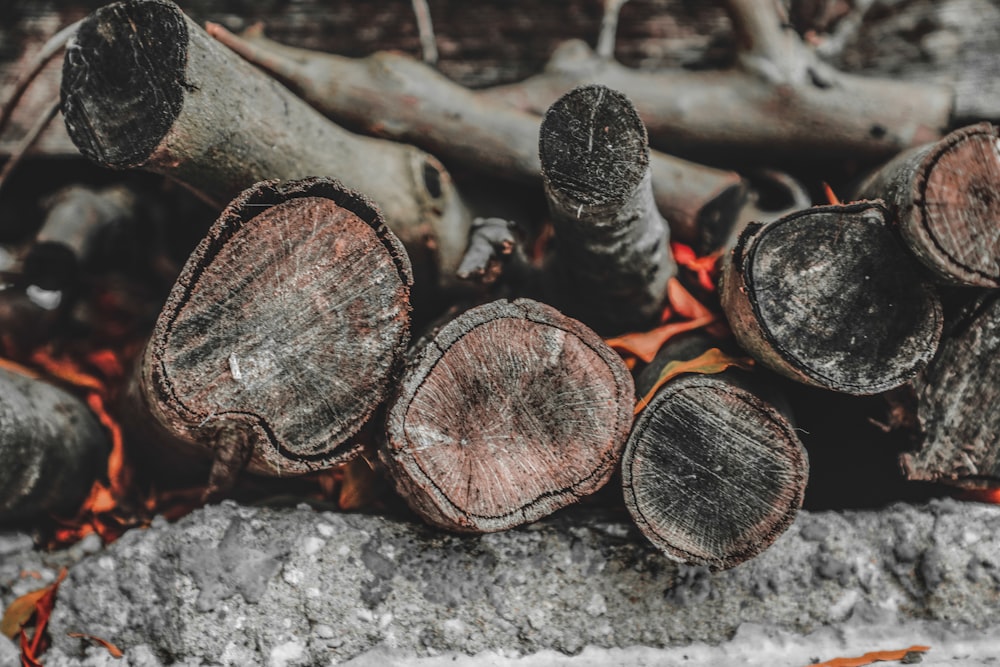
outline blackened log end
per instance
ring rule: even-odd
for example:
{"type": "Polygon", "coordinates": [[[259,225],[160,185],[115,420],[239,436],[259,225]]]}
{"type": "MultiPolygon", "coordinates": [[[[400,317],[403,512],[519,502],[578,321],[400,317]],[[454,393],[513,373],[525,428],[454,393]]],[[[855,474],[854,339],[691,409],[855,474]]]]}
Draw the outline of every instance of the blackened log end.
{"type": "Polygon", "coordinates": [[[61,100],[65,123],[71,139],[85,156],[102,165],[122,169],[143,165],[170,129],[182,108],[186,86],[185,71],[187,60],[188,29],[184,15],[174,3],[160,0],[126,0],[98,9],[82,23],[76,37],[67,50],[63,66],[61,100]]]}
{"type": "Polygon", "coordinates": [[[549,186],[567,199],[584,206],[598,206],[622,203],[631,197],[644,175],[649,163],[649,154],[646,130],[633,105],[623,94],[600,85],[580,86],[559,99],[545,114],[540,133],[540,153],[544,178],[549,186]]]}

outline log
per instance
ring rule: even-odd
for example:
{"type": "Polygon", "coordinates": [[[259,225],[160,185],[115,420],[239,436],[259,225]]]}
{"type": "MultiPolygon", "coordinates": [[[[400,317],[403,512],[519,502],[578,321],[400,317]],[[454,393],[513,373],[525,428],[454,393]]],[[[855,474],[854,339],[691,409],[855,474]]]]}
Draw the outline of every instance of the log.
{"type": "Polygon", "coordinates": [[[876,394],[898,386],[912,378],[933,356],[942,327],[942,307],[934,289],[922,279],[919,266],[896,240],[886,220],[886,211],[879,202],[861,202],[857,204],[813,207],[764,225],[749,225],[724,263],[720,286],[720,301],[740,346],[774,371],[804,383],[850,394],[876,394]]]}
{"type": "Polygon", "coordinates": [[[279,183],[275,180],[254,185],[230,204],[189,258],[167,300],[140,361],[131,392],[133,414],[146,415],[156,428],[170,435],[165,446],[180,441],[183,456],[194,450],[213,461],[212,484],[223,489],[245,465],[248,471],[270,476],[292,475],[325,468],[350,458],[358,448],[348,441],[377,410],[399,368],[409,335],[410,266],[400,243],[386,227],[372,202],[328,178],[279,183]]]}
{"type": "Polygon", "coordinates": [[[915,450],[899,456],[903,471],[909,479],[943,482],[967,487],[998,486],[1000,481],[1000,420],[994,408],[1000,387],[1000,296],[992,290],[979,296],[963,309],[950,325],[930,366],[912,382],[913,408],[909,413],[917,446],[915,450]]]}
{"type": "Polygon", "coordinates": [[[867,178],[858,188],[857,198],[884,198],[906,247],[940,280],[948,283],[984,287],[1000,287],[1000,210],[1000,129],[989,123],[981,123],[954,131],[938,142],[905,152],[867,178]]]}
{"type": "MultiPolygon", "coordinates": [[[[671,560],[720,570],[736,566],[764,551],[790,526],[802,504],[809,473],[808,458],[789,418],[777,406],[786,404],[760,371],[726,370],[718,374],[685,374],[667,381],[638,416],[628,440],[621,464],[625,503],[638,528],[671,560]]],[[[637,394],[646,395],[668,363],[694,360],[719,343],[699,334],[682,337],[668,343],[637,378],[637,394]]]]}
{"type": "Polygon", "coordinates": [[[138,240],[145,235],[139,226],[148,220],[140,220],[139,203],[135,192],[122,184],[101,189],[79,186],[68,186],[51,197],[47,203],[48,209],[45,219],[24,259],[24,279],[47,290],[63,290],[75,287],[80,279],[82,271],[105,272],[111,269],[137,265],[152,255],[153,249],[138,240]]]}
{"type": "Polygon", "coordinates": [[[99,164],[116,169],[139,168],[170,176],[194,189],[219,209],[244,189],[261,180],[330,176],[371,198],[380,207],[387,223],[409,249],[421,285],[450,287],[469,231],[470,217],[445,168],[433,157],[407,145],[354,135],[331,123],[285,88],[223,47],[167,0],[127,0],[98,9],[83,22],[65,57],[61,92],[67,131],[82,153],[99,164]]]}
{"type": "Polygon", "coordinates": [[[547,111],[542,124],[539,144],[545,188],[558,242],[552,299],[565,311],[603,333],[612,334],[637,329],[654,321],[660,315],[668,281],[677,271],[669,245],[669,228],[657,209],[652,195],[648,145],[645,127],[626,96],[602,86],[584,86],[567,93],[547,111]]]}
{"type": "Polygon", "coordinates": [[[55,386],[4,367],[0,367],[0,456],[4,462],[0,469],[0,523],[9,523],[33,518],[46,513],[72,513],[86,496],[96,478],[105,468],[110,447],[107,435],[87,406],[76,397],[55,386]]]}
{"type": "Polygon", "coordinates": [[[597,490],[609,480],[620,455],[631,421],[634,385],[621,359],[586,327],[549,306],[525,299],[497,301],[470,310],[448,323],[414,355],[388,413],[385,440],[379,453],[403,498],[425,521],[448,530],[482,533],[502,530],[536,520],[597,490]]]}
{"type": "MultiPolygon", "coordinates": [[[[260,26],[239,38],[218,24],[210,24],[207,32],[241,56],[276,77],[328,117],[354,130],[416,145],[442,159],[456,174],[458,169],[476,171],[494,178],[538,184],[542,181],[537,141],[542,117],[494,102],[452,81],[429,66],[397,52],[378,52],[360,60],[285,46],[264,37],[260,26]]],[[[745,187],[737,173],[714,169],[652,151],[653,191],[658,206],[677,237],[689,243],[695,242],[705,227],[730,228],[742,204],[745,187]]]]}
{"type": "Polygon", "coordinates": [[[654,72],[635,70],[599,56],[580,40],[568,42],[557,50],[543,72],[518,83],[495,87],[482,95],[516,108],[541,112],[567,91],[582,84],[599,83],[620,91],[631,98],[648,128],[652,146],[674,155],[726,164],[742,159],[759,163],[765,154],[768,162],[791,160],[813,162],[819,158],[882,161],[905,149],[938,139],[951,122],[954,94],[950,87],[849,75],[822,63],[787,24],[777,2],[754,0],[728,0],[726,5],[734,27],[737,47],[735,67],[718,70],[666,70],[654,72]]]}

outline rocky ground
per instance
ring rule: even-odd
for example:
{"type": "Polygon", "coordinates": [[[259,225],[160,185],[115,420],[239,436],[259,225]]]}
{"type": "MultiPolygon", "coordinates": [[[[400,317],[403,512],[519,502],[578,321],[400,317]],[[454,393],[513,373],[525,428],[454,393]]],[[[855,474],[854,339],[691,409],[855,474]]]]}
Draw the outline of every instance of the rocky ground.
{"type": "MultiPolygon", "coordinates": [[[[723,574],[673,564],[657,553],[620,517],[570,511],[523,529],[475,537],[451,535],[400,519],[289,508],[247,507],[228,502],[200,510],[173,524],[158,520],[150,529],[132,531],[106,549],[89,540],[60,555],[33,552],[25,535],[9,534],[0,539],[0,583],[3,603],[54,578],[60,565],[76,561],[62,586],[50,626],[55,646],[46,656],[45,665],[274,665],[550,665],[799,665],[872,651],[930,645],[924,665],[1000,665],[1000,507],[937,500],[925,506],[897,505],[883,511],[803,512],[792,528],[764,555],[723,574]],[[113,660],[105,650],[67,636],[72,631],[106,638],[127,651],[124,660],[113,660]]],[[[17,659],[11,643],[1,643],[0,666],[17,659]]]]}

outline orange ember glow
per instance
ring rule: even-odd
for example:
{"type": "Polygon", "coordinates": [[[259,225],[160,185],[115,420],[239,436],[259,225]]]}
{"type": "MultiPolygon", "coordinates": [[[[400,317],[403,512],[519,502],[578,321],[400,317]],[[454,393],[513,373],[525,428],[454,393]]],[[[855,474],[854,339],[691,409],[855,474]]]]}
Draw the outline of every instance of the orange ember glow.
{"type": "Polygon", "coordinates": [[[931,647],[925,646],[912,646],[906,649],[887,651],[878,651],[867,653],[862,656],[850,658],[837,658],[826,662],[812,665],[812,667],[863,667],[877,662],[907,660],[922,653],[929,651],[931,647]]]}
{"type": "Polygon", "coordinates": [[[824,192],[830,205],[839,205],[843,203],[841,201],[834,192],[832,188],[828,184],[824,182],[823,184],[824,192]]]}
{"type": "Polygon", "coordinates": [[[987,489],[970,489],[962,491],[959,496],[961,500],[993,504],[1000,504],[1000,487],[987,489]]]}

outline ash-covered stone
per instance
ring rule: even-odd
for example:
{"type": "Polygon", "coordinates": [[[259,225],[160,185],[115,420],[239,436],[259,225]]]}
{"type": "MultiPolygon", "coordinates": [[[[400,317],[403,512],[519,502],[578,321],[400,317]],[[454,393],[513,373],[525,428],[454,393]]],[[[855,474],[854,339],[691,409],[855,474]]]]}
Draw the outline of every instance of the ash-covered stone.
{"type": "Polygon", "coordinates": [[[100,661],[99,650],[65,634],[77,631],[108,639],[127,651],[128,664],[243,665],[321,665],[380,656],[523,655],[547,651],[574,655],[586,648],[665,647],[701,642],[712,645],[731,640],[739,629],[752,624],[795,635],[841,623],[866,628],[892,628],[909,621],[936,623],[974,633],[996,623],[1000,602],[1000,507],[942,501],[919,507],[899,505],[880,511],[806,513],[769,551],[732,570],[716,574],[674,564],[655,551],[624,520],[566,513],[518,530],[480,536],[460,536],[385,517],[316,512],[304,506],[296,509],[250,508],[227,503],[201,510],[172,525],[158,520],[149,530],[130,532],[109,548],[75,565],[62,586],[50,626],[54,640],[53,665],[100,661]],[[905,525],[906,549],[897,547],[905,525]]]}

